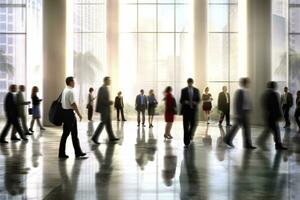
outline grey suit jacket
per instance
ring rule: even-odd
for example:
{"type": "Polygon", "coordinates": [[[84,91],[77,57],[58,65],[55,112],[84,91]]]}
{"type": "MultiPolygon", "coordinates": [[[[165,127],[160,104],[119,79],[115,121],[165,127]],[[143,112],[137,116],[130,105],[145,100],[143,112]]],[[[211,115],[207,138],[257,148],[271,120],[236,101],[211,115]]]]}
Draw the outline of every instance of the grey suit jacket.
{"type": "Polygon", "coordinates": [[[22,92],[18,92],[16,95],[17,104],[18,108],[19,115],[24,115],[25,113],[25,105],[27,105],[27,104],[24,99],[24,96],[22,92]]]}
{"type": "Polygon", "coordinates": [[[135,107],[136,110],[138,111],[142,111],[146,110],[148,106],[147,103],[148,105],[147,100],[147,98],[144,94],[144,104],[141,103],[141,94],[140,94],[136,96],[135,107]]]}
{"type": "Polygon", "coordinates": [[[111,111],[110,107],[112,104],[110,100],[110,98],[109,91],[107,86],[103,86],[99,88],[97,98],[96,104],[96,108],[95,111],[104,115],[109,114],[110,114],[111,111]]]}

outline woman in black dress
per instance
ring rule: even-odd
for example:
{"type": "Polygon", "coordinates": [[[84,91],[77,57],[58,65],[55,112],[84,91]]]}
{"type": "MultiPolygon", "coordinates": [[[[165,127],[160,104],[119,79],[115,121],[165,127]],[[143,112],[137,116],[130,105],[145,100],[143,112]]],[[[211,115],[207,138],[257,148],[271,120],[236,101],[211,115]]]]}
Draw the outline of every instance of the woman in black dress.
{"type": "Polygon", "coordinates": [[[209,88],[207,87],[206,87],[202,96],[203,104],[202,108],[204,112],[205,122],[206,120],[207,124],[209,124],[210,114],[212,107],[212,100],[213,100],[212,96],[209,92],[209,88]]]}
{"type": "Polygon", "coordinates": [[[35,85],[32,89],[31,97],[32,101],[32,118],[29,130],[32,134],[34,132],[33,129],[34,124],[35,120],[36,120],[40,128],[40,130],[45,130],[40,121],[41,114],[40,113],[40,102],[43,100],[38,98],[37,94],[39,91],[38,87],[36,86],[35,85]]]}

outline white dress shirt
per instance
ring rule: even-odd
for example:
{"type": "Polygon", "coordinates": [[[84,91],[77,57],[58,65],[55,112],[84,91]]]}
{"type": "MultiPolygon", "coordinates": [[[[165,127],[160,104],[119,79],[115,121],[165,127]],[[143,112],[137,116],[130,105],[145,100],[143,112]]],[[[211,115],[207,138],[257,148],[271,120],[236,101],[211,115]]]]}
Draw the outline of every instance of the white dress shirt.
{"type": "Polygon", "coordinates": [[[74,103],[75,103],[75,97],[74,92],[72,87],[67,86],[64,90],[62,94],[61,102],[62,104],[62,108],[65,109],[73,109],[71,105],[74,103]]]}

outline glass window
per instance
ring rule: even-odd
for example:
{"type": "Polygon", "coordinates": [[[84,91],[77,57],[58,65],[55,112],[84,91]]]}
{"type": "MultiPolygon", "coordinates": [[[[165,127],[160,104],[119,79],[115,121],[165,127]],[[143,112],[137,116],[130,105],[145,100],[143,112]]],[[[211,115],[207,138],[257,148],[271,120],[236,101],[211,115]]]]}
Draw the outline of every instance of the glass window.
{"type": "Polygon", "coordinates": [[[141,32],[156,32],[156,6],[154,5],[139,5],[138,8],[139,9],[138,16],[138,31],[141,32]]]}
{"type": "Polygon", "coordinates": [[[290,28],[290,32],[293,33],[300,33],[300,7],[296,8],[290,8],[290,24],[289,22],[290,28]]]}

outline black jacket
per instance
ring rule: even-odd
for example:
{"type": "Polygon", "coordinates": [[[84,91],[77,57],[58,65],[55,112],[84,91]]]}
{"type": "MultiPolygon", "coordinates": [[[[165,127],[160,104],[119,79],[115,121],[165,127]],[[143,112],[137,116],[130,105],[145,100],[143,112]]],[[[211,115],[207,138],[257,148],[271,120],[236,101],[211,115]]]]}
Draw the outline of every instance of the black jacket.
{"type": "Polygon", "coordinates": [[[229,93],[227,93],[228,97],[228,102],[227,104],[226,96],[224,92],[220,92],[218,98],[218,109],[223,112],[231,110],[230,109],[230,97],[229,93]]]}
{"type": "Polygon", "coordinates": [[[198,107],[199,102],[200,104],[201,99],[199,90],[197,88],[193,87],[193,96],[192,100],[194,103],[195,101],[197,105],[191,108],[190,105],[185,103],[185,101],[190,101],[189,92],[188,87],[181,89],[180,103],[181,105],[181,112],[179,113],[183,114],[185,112],[196,110],[198,107]]]}
{"type": "Polygon", "coordinates": [[[120,97],[116,96],[115,99],[114,106],[116,109],[120,109],[124,107],[123,98],[124,97],[120,97]]]}
{"type": "Polygon", "coordinates": [[[18,117],[18,109],[17,105],[16,98],[15,96],[15,100],[13,95],[10,91],[6,96],[4,100],[4,108],[7,118],[13,118],[18,117]]]}
{"type": "MultiPolygon", "coordinates": [[[[292,107],[293,105],[293,98],[292,94],[288,92],[287,95],[287,101],[286,99],[288,107],[292,107]]],[[[283,98],[284,98],[282,94],[281,99],[281,103],[283,106],[283,98]]]]}
{"type": "Polygon", "coordinates": [[[268,89],[263,95],[262,104],[265,116],[266,119],[271,120],[269,119],[276,121],[280,120],[283,116],[282,111],[280,104],[280,98],[278,93],[273,90],[268,89]]]}

